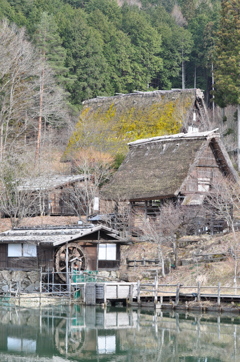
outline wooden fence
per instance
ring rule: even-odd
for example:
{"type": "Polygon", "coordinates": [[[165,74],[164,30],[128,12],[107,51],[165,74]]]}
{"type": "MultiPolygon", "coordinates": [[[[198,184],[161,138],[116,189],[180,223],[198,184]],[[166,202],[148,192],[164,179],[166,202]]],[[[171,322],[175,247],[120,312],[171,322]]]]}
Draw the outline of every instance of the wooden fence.
{"type": "Polygon", "coordinates": [[[139,260],[135,259],[131,260],[127,258],[126,260],[127,268],[132,267],[143,266],[143,267],[147,266],[146,267],[152,264],[156,265],[160,265],[160,263],[159,259],[144,259],[146,258],[138,259],[139,260]]]}
{"type": "Polygon", "coordinates": [[[223,302],[240,302],[240,287],[235,286],[231,287],[227,286],[223,286],[219,283],[214,286],[205,286],[200,284],[202,283],[197,283],[197,285],[189,286],[185,286],[179,283],[170,285],[170,284],[158,284],[158,278],[156,277],[154,283],[141,283],[138,280],[137,287],[137,303],[140,304],[143,299],[147,299],[147,297],[151,297],[151,299],[154,303],[158,303],[163,304],[164,300],[172,303],[172,305],[177,306],[180,301],[190,301],[201,302],[209,300],[215,301],[219,307],[223,302]]]}

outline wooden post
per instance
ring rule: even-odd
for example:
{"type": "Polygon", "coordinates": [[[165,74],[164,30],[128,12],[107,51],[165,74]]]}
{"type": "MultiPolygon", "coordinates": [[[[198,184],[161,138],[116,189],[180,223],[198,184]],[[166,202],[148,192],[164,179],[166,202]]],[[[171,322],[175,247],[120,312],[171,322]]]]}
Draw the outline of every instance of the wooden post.
{"type": "Polygon", "coordinates": [[[42,268],[41,266],[40,273],[40,296],[42,292],[42,268]]]}
{"type": "Polygon", "coordinates": [[[219,307],[221,304],[221,295],[220,291],[221,287],[221,283],[218,283],[218,292],[217,303],[219,307]]]}
{"type": "Polygon", "coordinates": [[[69,267],[68,265],[69,261],[68,244],[67,242],[66,249],[66,262],[65,260],[66,264],[66,281],[68,290],[69,292],[69,267]]]}
{"type": "Polygon", "coordinates": [[[107,304],[107,300],[106,289],[106,283],[103,283],[103,287],[104,297],[104,306],[108,305],[107,304]]]}
{"type": "Polygon", "coordinates": [[[39,302],[39,306],[41,306],[42,291],[42,280],[43,276],[42,273],[43,275],[42,271],[42,267],[41,266],[40,273],[40,289],[39,302]]]}
{"type": "Polygon", "coordinates": [[[158,299],[158,278],[159,277],[155,276],[155,284],[154,299],[154,305],[156,306],[158,299]]]}
{"type": "Polygon", "coordinates": [[[197,301],[200,302],[201,298],[200,293],[200,289],[201,285],[199,281],[197,284],[198,291],[197,292],[197,301]]]}
{"type": "Polygon", "coordinates": [[[86,304],[86,283],[83,283],[83,303],[86,304]]]}
{"type": "Polygon", "coordinates": [[[137,286],[137,302],[140,306],[140,282],[138,279],[137,286]]]}
{"type": "Polygon", "coordinates": [[[135,285],[131,284],[129,286],[129,304],[132,304],[133,300],[133,292],[134,286],[135,285]]]}
{"type": "Polygon", "coordinates": [[[163,302],[163,296],[161,294],[160,299],[160,303],[162,306],[163,302]]]}
{"type": "Polygon", "coordinates": [[[175,305],[177,306],[179,303],[179,297],[180,289],[180,285],[178,282],[176,290],[176,294],[175,305]]]}

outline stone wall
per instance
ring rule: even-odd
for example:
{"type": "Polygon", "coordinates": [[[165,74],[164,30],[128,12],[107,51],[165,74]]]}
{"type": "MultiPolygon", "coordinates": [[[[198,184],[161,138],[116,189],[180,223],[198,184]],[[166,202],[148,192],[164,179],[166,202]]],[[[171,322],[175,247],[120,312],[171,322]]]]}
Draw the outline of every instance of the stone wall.
{"type": "Polygon", "coordinates": [[[38,271],[27,271],[29,272],[21,271],[16,271],[2,270],[4,271],[0,271],[0,294],[9,292],[10,291],[15,292],[20,291],[23,293],[31,293],[38,292],[40,289],[40,272],[38,271]]]}

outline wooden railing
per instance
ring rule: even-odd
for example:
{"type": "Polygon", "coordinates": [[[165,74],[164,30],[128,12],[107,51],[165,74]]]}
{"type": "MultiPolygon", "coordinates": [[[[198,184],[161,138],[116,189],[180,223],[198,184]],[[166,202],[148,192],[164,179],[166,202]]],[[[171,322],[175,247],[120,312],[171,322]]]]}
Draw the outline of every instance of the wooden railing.
{"type": "Polygon", "coordinates": [[[127,268],[131,267],[142,266],[142,267],[149,266],[149,264],[160,265],[160,263],[159,259],[144,259],[146,258],[138,259],[133,259],[131,260],[127,258],[126,260],[127,268]]]}
{"type": "Polygon", "coordinates": [[[240,287],[234,286],[231,287],[227,286],[223,286],[219,283],[214,286],[205,286],[200,284],[202,283],[197,283],[197,285],[189,286],[185,286],[179,283],[177,284],[158,284],[158,278],[156,277],[154,283],[141,283],[138,280],[137,287],[137,302],[140,303],[142,297],[151,296],[155,303],[160,302],[161,305],[163,302],[163,298],[167,296],[174,300],[173,305],[178,305],[181,298],[187,297],[197,302],[213,298],[216,299],[217,304],[219,307],[222,301],[231,299],[234,301],[240,300],[240,287]]]}

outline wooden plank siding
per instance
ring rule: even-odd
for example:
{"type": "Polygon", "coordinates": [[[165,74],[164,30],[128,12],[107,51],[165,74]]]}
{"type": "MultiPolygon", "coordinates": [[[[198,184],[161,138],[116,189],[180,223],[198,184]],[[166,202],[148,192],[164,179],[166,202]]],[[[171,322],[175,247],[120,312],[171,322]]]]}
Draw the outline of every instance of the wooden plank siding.
{"type": "Polygon", "coordinates": [[[7,268],[7,253],[8,249],[7,248],[7,244],[0,244],[0,268],[3,269],[7,268]]]}
{"type": "Polygon", "coordinates": [[[0,270],[8,269],[17,270],[19,269],[24,270],[30,270],[37,269],[41,267],[44,269],[49,268],[54,268],[54,252],[53,248],[49,247],[45,247],[41,246],[37,247],[37,257],[8,257],[8,244],[0,244],[0,270]]]}

